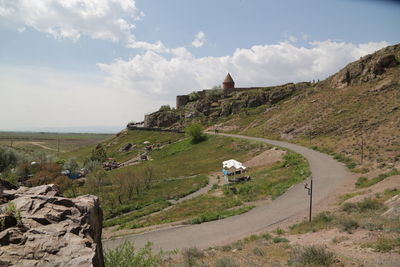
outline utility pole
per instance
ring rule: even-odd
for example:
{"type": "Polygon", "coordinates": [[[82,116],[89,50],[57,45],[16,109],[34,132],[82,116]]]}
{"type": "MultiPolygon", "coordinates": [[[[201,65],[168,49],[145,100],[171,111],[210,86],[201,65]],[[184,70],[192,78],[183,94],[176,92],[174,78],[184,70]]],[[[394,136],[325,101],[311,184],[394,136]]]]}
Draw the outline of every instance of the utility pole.
{"type": "Polygon", "coordinates": [[[309,211],[309,221],[311,224],[312,214],[312,202],[313,186],[313,177],[311,176],[310,182],[310,186],[309,188],[307,183],[306,182],[304,186],[308,191],[308,195],[310,196],[309,211]]]}

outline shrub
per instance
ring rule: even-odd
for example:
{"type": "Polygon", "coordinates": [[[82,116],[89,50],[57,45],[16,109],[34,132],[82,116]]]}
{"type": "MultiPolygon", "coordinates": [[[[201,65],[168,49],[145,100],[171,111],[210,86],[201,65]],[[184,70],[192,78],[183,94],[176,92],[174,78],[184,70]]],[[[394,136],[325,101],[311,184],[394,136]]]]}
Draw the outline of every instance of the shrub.
{"type": "Polygon", "coordinates": [[[193,266],[196,264],[196,260],[205,256],[203,251],[199,249],[196,247],[189,247],[191,248],[187,248],[182,251],[182,255],[185,263],[187,266],[193,266]]]}
{"type": "Polygon", "coordinates": [[[328,251],[322,247],[311,246],[307,247],[299,248],[301,247],[295,247],[292,252],[290,260],[290,264],[298,265],[303,266],[331,266],[334,262],[334,253],[328,251]]]}
{"type": "Polygon", "coordinates": [[[395,239],[391,239],[382,237],[377,240],[377,241],[366,244],[367,247],[370,247],[374,249],[374,251],[381,252],[389,252],[395,248],[400,246],[400,238],[395,239]]]}
{"type": "Polygon", "coordinates": [[[382,208],[383,206],[383,204],[378,201],[379,200],[369,198],[365,198],[360,202],[357,203],[359,212],[363,212],[369,210],[378,210],[382,208]]]}
{"type": "Polygon", "coordinates": [[[355,184],[355,185],[357,188],[362,187],[362,185],[366,183],[368,180],[368,178],[363,176],[362,176],[358,178],[355,184]]]}
{"type": "Polygon", "coordinates": [[[275,243],[288,242],[289,242],[289,240],[285,238],[281,237],[275,237],[271,240],[275,243]]]}
{"type": "Polygon", "coordinates": [[[133,266],[138,267],[155,267],[160,265],[162,261],[163,252],[157,253],[152,252],[152,243],[147,243],[144,248],[137,251],[136,252],[134,246],[130,241],[125,241],[124,243],[113,250],[109,250],[105,252],[105,266],[116,267],[129,267],[133,266]]]}
{"type": "Polygon", "coordinates": [[[188,95],[189,97],[189,101],[195,101],[199,99],[200,98],[200,94],[199,96],[198,92],[195,91],[193,92],[188,95]]]}
{"type": "Polygon", "coordinates": [[[275,231],[275,232],[277,235],[281,235],[285,233],[285,231],[283,229],[279,228],[278,227],[275,231]]]}
{"type": "Polygon", "coordinates": [[[366,198],[361,201],[356,203],[344,203],[342,206],[342,210],[348,213],[350,213],[356,211],[361,212],[365,212],[371,210],[378,210],[384,207],[383,204],[378,201],[379,200],[368,198],[366,198]]]}
{"type": "Polygon", "coordinates": [[[359,226],[358,222],[351,218],[347,218],[342,221],[342,230],[348,233],[353,233],[351,232],[359,227],[359,226]]]}
{"type": "Polygon", "coordinates": [[[216,265],[214,266],[219,267],[239,267],[239,263],[238,265],[235,260],[231,258],[221,258],[216,261],[216,265]]]}
{"type": "Polygon", "coordinates": [[[196,123],[195,123],[191,125],[187,127],[186,127],[185,131],[187,135],[188,135],[192,138],[191,141],[194,144],[196,144],[206,140],[206,136],[203,133],[203,129],[201,125],[196,123]]]}
{"type": "Polygon", "coordinates": [[[261,236],[266,240],[268,240],[272,238],[271,234],[267,233],[265,233],[261,236]]]}

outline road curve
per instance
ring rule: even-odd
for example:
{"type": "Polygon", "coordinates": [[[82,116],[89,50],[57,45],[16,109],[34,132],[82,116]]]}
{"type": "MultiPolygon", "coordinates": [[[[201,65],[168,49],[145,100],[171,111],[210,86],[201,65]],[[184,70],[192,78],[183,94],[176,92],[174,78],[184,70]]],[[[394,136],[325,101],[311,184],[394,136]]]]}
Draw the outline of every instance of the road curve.
{"type": "MultiPolygon", "coordinates": [[[[141,234],[131,235],[109,240],[103,240],[103,247],[106,249],[111,249],[116,247],[126,240],[133,241],[136,247],[141,247],[149,241],[153,243],[156,249],[171,250],[195,246],[201,248],[205,248],[236,240],[260,231],[285,220],[300,213],[307,214],[308,203],[308,198],[302,182],[292,187],[286,192],[275,200],[268,204],[257,207],[246,213],[221,220],[195,225],[184,225],[172,228],[158,230],[141,234]]],[[[220,133],[220,135],[245,139],[257,141],[287,148],[296,152],[304,156],[309,162],[313,178],[314,193],[312,202],[316,203],[322,200],[339,187],[345,183],[346,178],[349,174],[344,165],[336,161],[331,157],[325,154],[297,145],[285,142],[253,137],[220,133]]]]}

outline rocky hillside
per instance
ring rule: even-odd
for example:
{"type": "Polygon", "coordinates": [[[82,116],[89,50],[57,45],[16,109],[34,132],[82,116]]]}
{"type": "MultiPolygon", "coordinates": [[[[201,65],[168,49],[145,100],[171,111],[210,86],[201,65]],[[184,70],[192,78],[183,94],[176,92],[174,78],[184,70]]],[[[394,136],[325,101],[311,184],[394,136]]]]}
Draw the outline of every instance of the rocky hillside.
{"type": "Polygon", "coordinates": [[[101,241],[102,225],[102,213],[97,196],[87,195],[71,199],[60,196],[58,187],[54,185],[46,185],[30,188],[22,187],[17,189],[5,181],[0,181],[0,266],[104,266],[101,241]]]}
{"type": "Polygon", "coordinates": [[[237,114],[241,111],[248,108],[254,108],[263,105],[273,105],[283,100],[291,97],[304,91],[312,86],[312,83],[291,83],[279,86],[272,87],[258,88],[224,94],[222,90],[212,90],[204,98],[194,99],[182,108],[178,109],[164,109],[145,116],[145,127],[164,127],[180,129],[193,121],[200,121],[205,124],[233,114],[237,114]]]}
{"type": "Polygon", "coordinates": [[[193,101],[186,105],[183,110],[174,110],[158,112],[151,114],[156,126],[161,118],[169,118],[164,120],[162,126],[181,127],[195,120],[200,121],[205,125],[210,125],[212,129],[217,128],[221,131],[288,140],[310,146],[341,157],[348,157],[365,169],[377,167],[383,168],[400,166],[400,43],[380,50],[357,61],[350,63],[337,73],[318,83],[299,83],[239,92],[226,96],[211,96],[200,101],[193,101]]]}

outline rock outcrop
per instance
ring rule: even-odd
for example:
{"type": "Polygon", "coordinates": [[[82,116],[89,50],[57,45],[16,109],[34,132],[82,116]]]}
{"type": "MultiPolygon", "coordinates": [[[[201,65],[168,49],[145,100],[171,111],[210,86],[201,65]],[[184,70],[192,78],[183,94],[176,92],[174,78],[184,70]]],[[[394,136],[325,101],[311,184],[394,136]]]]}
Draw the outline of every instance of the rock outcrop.
{"type": "Polygon", "coordinates": [[[330,86],[336,88],[343,88],[352,85],[365,83],[380,77],[386,70],[400,65],[400,44],[392,46],[389,46],[378,51],[373,54],[368,55],[361,58],[357,61],[351,63],[337,73],[328,78],[327,81],[330,86]]]}
{"type": "Polygon", "coordinates": [[[0,207],[3,217],[7,216],[8,224],[1,229],[0,234],[0,266],[93,266],[100,267],[104,266],[101,240],[102,226],[102,211],[97,197],[90,195],[81,196],[73,199],[62,197],[57,185],[44,185],[31,188],[24,187],[14,190],[0,190],[0,198],[7,199],[9,203],[3,203],[0,207]]]}
{"type": "Polygon", "coordinates": [[[383,213],[383,216],[391,217],[395,218],[399,218],[400,216],[400,195],[397,195],[393,197],[385,202],[385,203],[388,208],[388,210],[383,213]]]}
{"type": "Polygon", "coordinates": [[[229,115],[238,113],[242,110],[248,108],[252,108],[267,104],[268,105],[272,105],[282,100],[286,99],[303,90],[312,87],[312,83],[291,83],[279,86],[266,88],[251,88],[244,90],[234,91],[228,94],[211,94],[189,102],[179,109],[175,110],[158,111],[145,116],[144,127],[157,127],[179,128],[193,120],[204,119],[206,120],[229,116],[229,115]]]}

